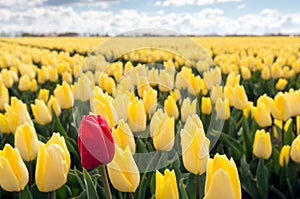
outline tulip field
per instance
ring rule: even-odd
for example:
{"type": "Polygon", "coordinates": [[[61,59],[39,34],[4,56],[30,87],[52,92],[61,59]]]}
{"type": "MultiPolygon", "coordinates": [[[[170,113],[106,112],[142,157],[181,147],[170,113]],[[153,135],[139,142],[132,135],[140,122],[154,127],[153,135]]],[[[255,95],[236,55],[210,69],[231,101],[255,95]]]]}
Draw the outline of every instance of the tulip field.
{"type": "Polygon", "coordinates": [[[22,199],[43,198],[55,199],[64,198],[92,199],[109,198],[133,199],[147,198],[168,199],[233,198],[300,198],[300,37],[169,37],[61,38],[38,38],[0,38],[0,198],[18,198],[22,199]]]}

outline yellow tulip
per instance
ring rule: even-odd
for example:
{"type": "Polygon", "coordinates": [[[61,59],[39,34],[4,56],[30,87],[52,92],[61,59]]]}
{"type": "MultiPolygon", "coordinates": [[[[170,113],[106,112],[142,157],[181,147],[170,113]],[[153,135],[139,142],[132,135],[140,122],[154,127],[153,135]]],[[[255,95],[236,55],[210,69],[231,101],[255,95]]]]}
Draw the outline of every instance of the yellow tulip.
{"type": "Polygon", "coordinates": [[[253,102],[248,101],[247,105],[248,106],[243,109],[243,114],[245,118],[248,118],[250,113],[253,106],[253,102]]]}
{"type": "Polygon", "coordinates": [[[257,104],[259,104],[263,102],[266,106],[269,112],[273,111],[272,110],[273,99],[270,97],[266,95],[268,94],[263,94],[265,95],[261,95],[257,100],[257,104]]]}
{"type": "Polygon", "coordinates": [[[56,82],[58,79],[58,73],[57,68],[53,67],[52,66],[49,70],[49,80],[52,82],[56,82]]]}
{"type": "Polygon", "coordinates": [[[223,100],[219,98],[218,100],[217,98],[216,105],[216,109],[217,117],[222,120],[226,120],[229,119],[230,115],[230,110],[229,103],[228,99],[223,100]]]}
{"type": "Polygon", "coordinates": [[[94,82],[87,77],[87,75],[83,74],[85,75],[81,75],[78,79],[78,82],[75,82],[74,85],[74,98],[84,102],[89,100],[91,95],[94,83],[94,82]]]}
{"type": "Polygon", "coordinates": [[[38,87],[36,79],[32,79],[30,82],[30,91],[33,92],[37,91],[38,87]]]}
{"type": "Polygon", "coordinates": [[[207,91],[206,83],[204,81],[199,75],[196,76],[192,75],[188,80],[188,90],[189,94],[196,96],[200,93],[201,90],[202,92],[203,93],[201,94],[206,95],[207,91]]]}
{"type": "Polygon", "coordinates": [[[34,127],[26,122],[27,123],[25,123],[21,125],[16,129],[14,143],[15,147],[18,149],[23,160],[27,161],[31,161],[35,159],[37,155],[38,145],[38,138],[34,127]]]}
{"type": "Polygon", "coordinates": [[[269,159],[272,153],[272,147],[270,134],[268,132],[266,133],[264,129],[260,130],[257,130],[255,134],[253,146],[253,153],[256,157],[260,158],[269,159]]]}
{"type": "Polygon", "coordinates": [[[9,70],[5,69],[4,68],[1,72],[1,74],[2,80],[4,84],[7,88],[11,88],[14,82],[13,78],[9,70]]]}
{"type": "Polygon", "coordinates": [[[65,139],[57,133],[53,133],[53,134],[49,141],[45,144],[40,142],[38,149],[37,161],[35,175],[35,181],[38,188],[41,192],[48,192],[53,191],[59,188],[66,183],[71,161],[69,152],[66,146],[65,139]]]}
{"type": "Polygon", "coordinates": [[[20,91],[26,91],[30,90],[30,79],[28,75],[23,75],[20,79],[19,81],[18,88],[20,91]]]}
{"type": "MultiPolygon", "coordinates": [[[[119,120],[124,119],[122,120],[127,121],[128,115],[127,109],[130,101],[130,93],[128,92],[120,93],[122,92],[118,93],[114,99],[113,104],[114,107],[117,113],[118,118],[119,120]]],[[[143,100],[144,102],[144,99],[143,100]]]]}
{"type": "Polygon", "coordinates": [[[229,106],[233,106],[235,101],[234,100],[234,96],[235,98],[234,93],[235,95],[234,89],[235,91],[234,87],[230,86],[225,86],[224,89],[224,98],[227,99],[228,99],[229,105],[229,106]]]}
{"type": "Polygon", "coordinates": [[[138,81],[137,89],[138,91],[138,95],[141,97],[143,97],[144,91],[147,91],[151,89],[151,87],[147,78],[145,77],[141,77],[138,81]]]}
{"type": "Polygon", "coordinates": [[[181,104],[182,99],[181,95],[180,90],[176,89],[172,91],[170,91],[170,96],[181,104]]]}
{"type": "Polygon", "coordinates": [[[41,70],[40,68],[38,72],[38,76],[37,80],[38,78],[38,83],[43,84],[47,81],[49,80],[49,71],[48,67],[42,66],[41,70]]]}
{"type": "Polygon", "coordinates": [[[1,113],[0,114],[0,125],[1,123],[0,128],[0,132],[3,133],[9,133],[11,132],[10,125],[8,120],[7,115],[5,115],[1,113]]]}
{"type": "Polygon", "coordinates": [[[230,86],[234,87],[239,85],[240,79],[240,75],[236,75],[236,74],[232,72],[230,73],[229,74],[227,77],[225,86],[226,84],[226,86],[230,86]]]}
{"type": "Polygon", "coordinates": [[[197,99],[195,99],[191,102],[190,98],[188,97],[184,99],[181,107],[181,119],[184,123],[187,120],[188,116],[195,114],[196,112],[197,99]]]}
{"type": "Polygon", "coordinates": [[[170,73],[169,73],[165,70],[160,70],[159,76],[158,80],[159,90],[163,92],[167,92],[173,90],[174,86],[174,75],[170,73]]]}
{"type": "Polygon", "coordinates": [[[10,128],[12,132],[16,132],[15,131],[17,127],[18,126],[27,122],[31,125],[33,125],[32,121],[28,112],[26,104],[24,104],[20,99],[19,101],[16,97],[12,97],[11,100],[11,105],[5,104],[5,108],[6,112],[5,114],[8,120],[10,128]]]}
{"type": "Polygon", "coordinates": [[[63,72],[62,76],[62,80],[68,83],[68,84],[72,84],[73,82],[73,78],[71,73],[67,71],[66,71],[64,72],[63,72]]]}
{"type": "Polygon", "coordinates": [[[297,163],[300,163],[300,135],[298,135],[293,141],[291,145],[290,155],[292,160],[297,163]]]}
{"type": "Polygon", "coordinates": [[[160,109],[156,112],[155,112],[151,120],[150,125],[150,134],[153,140],[153,143],[156,150],[168,151],[172,150],[173,146],[174,146],[175,132],[174,121],[174,117],[169,117],[165,114],[163,113],[162,109],[160,109]]]}
{"type": "Polygon", "coordinates": [[[203,126],[202,122],[197,114],[193,114],[193,115],[188,117],[186,122],[184,126],[184,129],[189,132],[193,131],[197,128],[204,129],[203,126]]]}
{"type": "Polygon", "coordinates": [[[129,147],[127,146],[124,151],[116,145],[115,146],[115,154],[113,160],[108,164],[107,165],[108,174],[113,187],[122,192],[135,192],[140,182],[140,176],[139,171],[129,147]]]}
{"type": "Polygon", "coordinates": [[[112,135],[114,139],[115,144],[117,144],[121,149],[125,150],[128,145],[129,147],[131,152],[134,154],[136,149],[136,146],[134,138],[132,132],[127,123],[124,122],[124,120],[119,120],[119,122],[117,128],[112,128],[112,135]]]}
{"type": "Polygon", "coordinates": [[[164,102],[164,110],[166,114],[170,117],[174,117],[175,121],[179,116],[179,112],[175,99],[170,96],[168,96],[166,100],[164,102]]]}
{"type": "Polygon", "coordinates": [[[112,94],[116,88],[116,84],[113,78],[112,77],[108,77],[106,81],[105,82],[105,87],[104,85],[105,89],[104,89],[108,94],[112,94]]]}
{"type": "Polygon", "coordinates": [[[7,144],[6,143],[2,151],[0,150],[0,186],[5,190],[10,192],[19,191],[23,190],[28,182],[29,180],[29,176],[28,171],[19,153],[18,149],[14,148],[13,149],[11,145],[7,144]]]}
{"type": "Polygon", "coordinates": [[[261,78],[264,80],[269,80],[270,78],[270,69],[266,66],[264,66],[261,71],[261,78]]]}
{"type": "Polygon", "coordinates": [[[131,101],[129,102],[128,109],[128,122],[130,127],[133,132],[141,132],[145,130],[146,128],[146,120],[147,120],[145,108],[143,102],[136,97],[131,101]]]}
{"type": "Polygon", "coordinates": [[[285,89],[288,83],[288,81],[286,79],[282,78],[280,78],[277,82],[275,86],[277,90],[280,90],[281,91],[285,89]]]}
{"type": "Polygon", "coordinates": [[[51,95],[49,100],[47,104],[48,110],[49,108],[50,113],[52,113],[52,108],[56,116],[59,116],[61,113],[61,109],[59,104],[58,103],[57,99],[52,95],[51,95]]]}
{"type": "Polygon", "coordinates": [[[212,107],[211,98],[207,97],[202,97],[201,106],[201,112],[204,114],[209,115],[211,113],[212,109],[212,107]]]}
{"type": "Polygon", "coordinates": [[[282,68],[276,63],[274,63],[271,68],[271,74],[273,79],[277,79],[277,78],[281,77],[282,73],[282,68]]]}
{"type": "Polygon", "coordinates": [[[38,97],[39,100],[43,100],[46,104],[48,102],[49,96],[49,90],[47,89],[40,89],[38,97]]]}
{"type": "Polygon", "coordinates": [[[225,155],[220,155],[217,153],[214,157],[214,159],[209,159],[208,162],[206,171],[205,194],[204,199],[220,199],[225,197],[228,199],[241,199],[241,187],[237,168],[235,163],[232,158],[228,159],[225,155]]]}
{"type": "MultiPolygon", "coordinates": [[[[180,134],[181,140],[182,154],[184,167],[190,172],[196,175],[200,175],[204,173],[206,168],[207,161],[209,157],[209,145],[210,141],[205,137],[204,129],[195,124],[189,123],[191,124],[186,124],[184,129],[181,130],[180,134]]],[[[193,120],[189,120],[190,123],[193,120]]]]}
{"type": "Polygon", "coordinates": [[[48,108],[43,100],[40,100],[36,99],[35,102],[35,104],[31,104],[31,108],[34,116],[37,122],[42,125],[45,125],[51,122],[52,120],[52,116],[48,108]]]}
{"type": "Polygon", "coordinates": [[[166,199],[164,198],[173,199],[177,199],[179,198],[179,194],[177,184],[175,172],[174,170],[170,171],[168,170],[170,169],[165,169],[164,171],[164,175],[162,174],[158,171],[156,171],[156,183],[155,198],[158,199],[166,199]]]}
{"type": "Polygon", "coordinates": [[[251,72],[248,67],[241,67],[241,71],[242,77],[244,80],[248,80],[251,79],[251,72]]]}
{"type": "Polygon", "coordinates": [[[290,148],[292,148],[288,145],[284,145],[281,150],[279,158],[279,163],[282,168],[283,166],[288,164],[290,155],[290,148]]]}
{"type": "Polygon", "coordinates": [[[151,86],[156,86],[158,82],[158,70],[154,68],[152,68],[152,69],[148,71],[148,79],[151,86]]]}
{"type": "Polygon", "coordinates": [[[4,110],[5,107],[5,103],[6,105],[9,101],[9,94],[8,90],[5,86],[5,85],[0,82],[0,110],[4,110]]]}
{"type": "Polygon", "coordinates": [[[285,95],[289,105],[292,105],[292,108],[290,109],[291,113],[291,117],[297,116],[300,115],[300,92],[299,90],[295,91],[292,89],[290,89],[288,93],[285,93],[285,95]]]}
{"type": "Polygon", "coordinates": [[[118,119],[118,116],[116,111],[113,105],[113,101],[112,97],[107,94],[108,93],[103,93],[102,89],[98,87],[95,87],[90,100],[90,106],[93,113],[97,115],[100,114],[104,117],[108,124],[110,128],[114,127],[117,123],[118,119]]]}
{"type": "Polygon", "coordinates": [[[271,125],[272,123],[272,121],[270,113],[268,109],[265,104],[265,103],[262,102],[257,104],[257,107],[252,107],[251,112],[252,115],[257,123],[260,127],[266,127],[271,125]]]}
{"type": "Polygon", "coordinates": [[[74,103],[74,97],[71,89],[68,83],[64,81],[62,84],[63,85],[57,85],[54,91],[54,95],[58,102],[58,103],[62,109],[68,109],[72,107],[73,107],[74,103]]]}
{"type": "Polygon", "coordinates": [[[175,88],[180,89],[184,89],[188,88],[189,84],[189,79],[193,76],[191,68],[183,67],[182,67],[180,72],[176,75],[175,86],[175,88]]]}
{"type": "Polygon", "coordinates": [[[157,106],[157,92],[156,90],[151,88],[152,89],[150,89],[146,91],[144,91],[143,96],[143,102],[146,112],[147,113],[152,115],[155,111],[157,106]]]}
{"type": "Polygon", "coordinates": [[[223,97],[223,87],[221,86],[214,86],[216,87],[212,87],[210,95],[212,102],[215,103],[217,102],[217,99],[222,99],[223,97]]]}
{"type": "Polygon", "coordinates": [[[210,89],[214,86],[219,85],[221,84],[222,78],[221,69],[218,67],[215,68],[210,70],[206,72],[204,72],[204,81],[208,89],[210,89]]]}
{"type": "Polygon", "coordinates": [[[242,110],[247,107],[248,103],[248,98],[245,90],[244,87],[239,85],[240,86],[238,86],[234,88],[233,101],[233,105],[236,109],[241,110],[242,110]]]}
{"type": "Polygon", "coordinates": [[[285,95],[281,92],[279,92],[275,97],[272,106],[272,112],[271,112],[274,118],[280,120],[285,121],[291,117],[291,111],[292,105],[289,104],[286,95],[285,95]]]}
{"type": "Polygon", "coordinates": [[[300,133],[300,116],[296,116],[296,134],[299,135],[300,133]]]}

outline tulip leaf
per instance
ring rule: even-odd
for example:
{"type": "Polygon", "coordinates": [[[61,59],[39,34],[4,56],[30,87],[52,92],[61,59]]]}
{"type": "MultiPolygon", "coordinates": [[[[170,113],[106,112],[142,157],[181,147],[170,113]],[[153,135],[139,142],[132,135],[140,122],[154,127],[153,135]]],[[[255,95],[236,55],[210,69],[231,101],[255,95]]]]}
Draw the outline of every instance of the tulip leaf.
{"type": "Polygon", "coordinates": [[[79,172],[75,166],[74,171],[74,172],[76,176],[78,182],[82,189],[84,189],[85,185],[84,187],[83,179],[84,180],[82,172],[81,174],[80,171],[79,172]]]}
{"type": "Polygon", "coordinates": [[[80,193],[81,194],[77,196],[76,199],[87,199],[87,192],[88,191],[84,190],[80,193]]]}
{"type": "Polygon", "coordinates": [[[249,160],[252,154],[252,145],[250,135],[250,130],[249,125],[246,118],[243,118],[243,123],[242,134],[243,146],[247,159],[249,160]]]}
{"type": "Polygon", "coordinates": [[[54,112],[55,111],[51,111],[54,113],[52,114],[53,120],[53,131],[57,131],[63,136],[66,138],[68,137],[68,134],[62,125],[61,121],[60,120],[56,115],[54,112]]]}
{"type": "Polygon", "coordinates": [[[96,189],[90,175],[89,174],[86,169],[83,168],[84,179],[85,187],[86,187],[87,199],[99,199],[96,189]]]}
{"type": "Polygon", "coordinates": [[[295,136],[294,135],[292,131],[292,127],[293,125],[291,124],[286,132],[284,132],[284,145],[291,145],[291,144],[293,141],[295,136]]]}
{"type": "Polygon", "coordinates": [[[285,195],[277,189],[273,186],[275,185],[270,185],[269,187],[270,193],[269,197],[272,198],[277,198],[286,199],[285,195]]]}
{"type": "Polygon", "coordinates": [[[20,194],[22,199],[33,199],[32,195],[28,187],[28,185],[24,188],[25,189],[21,191],[20,194]]]}
{"type": "Polygon", "coordinates": [[[256,175],[256,181],[257,179],[256,186],[258,191],[261,198],[268,198],[268,171],[265,165],[264,160],[265,159],[260,158],[259,161],[257,168],[256,175]]]}
{"type": "Polygon", "coordinates": [[[179,182],[179,188],[180,198],[185,199],[189,199],[188,195],[186,191],[186,187],[188,187],[184,184],[183,180],[184,182],[184,179],[182,177],[179,182]]]}
{"type": "Polygon", "coordinates": [[[274,172],[278,175],[279,175],[280,169],[279,158],[279,154],[280,156],[279,152],[276,147],[273,147],[272,152],[272,161],[273,159],[272,163],[273,163],[272,167],[274,172]]]}
{"type": "Polygon", "coordinates": [[[250,170],[250,167],[248,163],[247,162],[245,155],[244,155],[241,160],[240,175],[240,179],[242,188],[253,198],[255,198],[258,196],[258,192],[256,187],[256,183],[250,170]]]}
{"type": "Polygon", "coordinates": [[[293,198],[295,198],[294,194],[294,190],[296,182],[297,174],[297,167],[298,167],[296,163],[292,162],[290,162],[290,163],[284,166],[280,177],[280,184],[281,188],[285,190],[287,189],[290,197],[293,198]]]}
{"type": "MultiPolygon", "coordinates": [[[[48,193],[46,192],[40,192],[36,185],[37,184],[33,184],[31,188],[32,197],[35,198],[46,198],[48,197],[48,193]]],[[[53,191],[52,196],[53,199],[56,198],[55,191],[54,193],[53,191]]]]}
{"type": "Polygon", "coordinates": [[[83,182],[80,182],[83,184],[79,184],[81,183],[79,182],[75,173],[74,170],[70,170],[68,174],[67,183],[70,188],[71,188],[71,192],[73,196],[75,196],[79,194],[84,188],[83,182]]]}
{"type": "Polygon", "coordinates": [[[230,147],[227,149],[231,148],[235,156],[235,158],[234,159],[238,161],[242,158],[243,154],[243,146],[239,143],[238,143],[236,139],[234,139],[228,135],[224,133],[221,133],[220,140],[221,138],[221,141],[226,145],[224,146],[228,146],[230,147]]]}
{"type": "Polygon", "coordinates": [[[67,198],[72,197],[72,192],[70,188],[70,187],[65,184],[54,192],[56,192],[56,197],[59,198],[67,198]]]}

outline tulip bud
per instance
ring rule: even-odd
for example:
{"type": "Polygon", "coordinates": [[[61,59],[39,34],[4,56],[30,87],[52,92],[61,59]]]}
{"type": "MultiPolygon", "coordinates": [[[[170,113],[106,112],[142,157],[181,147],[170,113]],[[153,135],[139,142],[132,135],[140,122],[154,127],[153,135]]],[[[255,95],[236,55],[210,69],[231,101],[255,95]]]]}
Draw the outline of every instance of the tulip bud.
{"type": "Polygon", "coordinates": [[[24,75],[20,78],[18,88],[20,91],[26,91],[30,90],[30,79],[28,75],[24,75]]]}
{"type": "Polygon", "coordinates": [[[219,98],[218,100],[217,98],[216,105],[216,109],[217,117],[222,120],[227,120],[230,116],[230,110],[229,103],[228,99],[223,100],[219,98]]]}
{"type": "Polygon", "coordinates": [[[153,140],[153,143],[156,150],[170,151],[173,147],[174,146],[175,132],[174,121],[174,117],[169,117],[165,114],[163,113],[162,109],[160,109],[156,112],[155,112],[151,120],[150,125],[150,134],[153,140]]]}
{"type": "Polygon", "coordinates": [[[107,166],[108,174],[113,187],[122,192],[135,192],[140,182],[140,176],[139,171],[129,147],[127,146],[124,151],[116,145],[115,148],[116,153],[115,154],[113,159],[107,166]]]}
{"type": "Polygon", "coordinates": [[[39,124],[44,125],[49,124],[52,120],[52,116],[48,108],[43,100],[40,100],[36,99],[35,102],[35,104],[31,104],[31,108],[34,116],[36,120],[39,124]]]}
{"type": "Polygon", "coordinates": [[[5,104],[5,108],[6,112],[5,114],[8,120],[10,128],[12,132],[16,132],[15,131],[17,127],[18,126],[27,122],[31,125],[33,125],[33,124],[29,115],[26,104],[25,104],[20,100],[19,100],[15,97],[11,97],[11,105],[5,104]]]}
{"type": "Polygon", "coordinates": [[[216,87],[212,87],[211,94],[211,99],[213,103],[216,103],[217,99],[220,99],[218,98],[222,99],[223,97],[223,87],[221,86],[214,86],[216,87]]]}
{"type": "Polygon", "coordinates": [[[285,95],[288,101],[288,104],[293,105],[292,109],[291,107],[291,115],[292,117],[300,115],[300,100],[299,96],[300,92],[298,91],[299,90],[295,91],[292,89],[290,89],[288,93],[285,93],[285,95]]]}
{"type": "Polygon", "coordinates": [[[188,97],[184,99],[181,107],[181,119],[184,123],[187,120],[188,116],[195,114],[196,112],[197,99],[196,99],[191,102],[189,97],[188,97]]]}
{"type": "Polygon", "coordinates": [[[290,152],[290,148],[292,148],[288,145],[284,145],[281,150],[279,158],[279,163],[282,168],[283,166],[288,164],[289,160],[290,152]]]}
{"type": "Polygon", "coordinates": [[[228,77],[227,75],[226,84],[224,85],[229,86],[235,87],[239,85],[240,79],[240,75],[235,75],[237,74],[230,72],[232,73],[229,73],[228,77]]]}
{"type": "Polygon", "coordinates": [[[10,192],[19,191],[23,190],[28,182],[29,180],[29,174],[25,164],[24,163],[19,153],[18,149],[14,148],[10,145],[6,143],[2,151],[0,150],[0,186],[5,190],[10,192]]]}
{"type": "Polygon", "coordinates": [[[64,81],[62,84],[63,85],[57,85],[54,91],[54,95],[57,100],[59,104],[62,109],[68,109],[72,107],[73,107],[74,103],[74,97],[71,89],[68,83],[64,81]]]}
{"type": "Polygon", "coordinates": [[[300,163],[300,135],[298,135],[293,141],[291,145],[290,155],[292,160],[297,163],[300,163]]]}
{"type": "Polygon", "coordinates": [[[230,198],[241,199],[241,187],[237,168],[235,163],[232,158],[228,159],[225,155],[220,155],[217,153],[213,159],[209,159],[208,162],[206,171],[205,194],[205,199],[225,198],[223,197],[230,198]]]}
{"type": "Polygon", "coordinates": [[[178,199],[179,197],[178,189],[177,184],[175,172],[174,170],[170,171],[168,170],[170,169],[166,169],[165,168],[164,175],[162,174],[158,171],[156,171],[156,183],[155,198],[158,199],[166,199],[164,198],[173,199],[178,199]]]}
{"type": "Polygon", "coordinates": [[[106,81],[105,82],[104,90],[109,94],[112,94],[116,88],[116,84],[113,78],[112,77],[108,77],[106,81]]]}
{"type": "Polygon", "coordinates": [[[274,63],[271,68],[271,74],[273,79],[277,79],[277,78],[281,77],[282,73],[282,68],[276,63],[274,63]]]}
{"type": "Polygon", "coordinates": [[[261,104],[263,102],[267,108],[270,113],[272,110],[273,99],[270,97],[266,95],[268,94],[263,94],[265,95],[261,95],[257,100],[257,104],[261,104]]]}
{"type": "Polygon", "coordinates": [[[106,164],[110,162],[113,158],[115,152],[114,141],[108,125],[104,119],[101,115],[96,116],[94,115],[87,115],[89,116],[84,116],[80,124],[78,135],[78,146],[81,158],[81,163],[84,168],[88,169],[92,169],[101,164],[106,164]]]}
{"type": "Polygon", "coordinates": [[[136,146],[134,138],[132,132],[127,123],[124,122],[124,120],[119,120],[118,126],[115,130],[115,128],[112,129],[112,135],[115,142],[121,149],[125,150],[128,145],[129,147],[131,152],[134,154],[136,149],[136,146]]]}
{"type": "Polygon", "coordinates": [[[3,133],[9,133],[11,132],[10,125],[8,120],[7,115],[5,115],[1,113],[0,114],[0,125],[1,123],[0,128],[0,132],[3,133]]]}
{"type": "Polygon", "coordinates": [[[48,102],[47,106],[50,112],[51,114],[52,112],[52,108],[56,116],[59,116],[61,113],[61,109],[56,98],[52,95],[51,96],[48,102]]]}
{"type": "Polygon", "coordinates": [[[281,91],[285,89],[288,83],[288,81],[286,79],[280,78],[277,82],[275,86],[277,90],[280,90],[281,91]]]}
{"type": "Polygon", "coordinates": [[[169,73],[164,70],[160,70],[158,81],[159,85],[159,90],[163,92],[167,92],[173,90],[174,86],[174,75],[169,73]]]}
{"type": "Polygon", "coordinates": [[[175,121],[179,116],[179,112],[175,99],[170,96],[168,96],[166,100],[164,102],[164,110],[166,114],[170,117],[174,117],[175,121]]]}
{"type": "Polygon", "coordinates": [[[84,102],[90,99],[91,94],[92,92],[92,88],[94,84],[95,83],[86,76],[88,75],[82,75],[78,78],[78,82],[75,82],[74,85],[74,98],[84,102]]]}
{"type": "Polygon", "coordinates": [[[52,82],[56,82],[58,79],[58,73],[57,68],[53,67],[52,66],[49,70],[49,80],[52,82]]]}
{"type": "Polygon", "coordinates": [[[2,80],[4,84],[7,88],[11,88],[12,87],[14,82],[13,79],[13,78],[9,70],[5,69],[4,68],[1,72],[1,74],[2,80]]]}
{"type": "Polygon", "coordinates": [[[115,110],[117,114],[117,116],[119,120],[124,119],[122,120],[127,121],[128,116],[128,112],[127,110],[130,100],[130,96],[129,98],[130,93],[118,93],[115,98],[113,102],[113,105],[115,110]]]}
{"type": "Polygon", "coordinates": [[[243,114],[245,118],[248,118],[250,113],[253,106],[253,102],[248,102],[247,105],[248,106],[243,109],[243,114]]]}
{"type": "Polygon", "coordinates": [[[27,161],[31,161],[35,159],[37,155],[38,145],[38,138],[34,127],[30,125],[27,122],[17,127],[15,134],[14,144],[17,149],[18,149],[23,160],[27,161]]]}
{"type": "Polygon", "coordinates": [[[204,72],[204,82],[205,82],[208,89],[210,89],[214,86],[219,85],[221,84],[222,78],[221,69],[218,67],[215,68],[210,70],[206,72],[204,72]]]}
{"type": "Polygon", "coordinates": [[[40,89],[38,97],[39,100],[43,100],[46,104],[48,102],[49,96],[49,90],[47,89],[40,89]]]}
{"type": "Polygon", "coordinates": [[[3,85],[5,84],[0,83],[0,110],[4,110],[5,107],[3,106],[9,102],[9,94],[8,89],[3,85]]]}
{"type": "Polygon", "coordinates": [[[275,96],[272,106],[272,114],[274,118],[280,120],[285,121],[291,117],[291,106],[288,102],[287,96],[280,92],[275,96]]]}
{"type": "Polygon", "coordinates": [[[154,68],[152,68],[152,69],[148,71],[148,79],[151,86],[156,86],[158,82],[158,70],[154,68]]]}
{"type": "Polygon", "coordinates": [[[201,112],[204,114],[209,115],[211,113],[212,109],[212,107],[211,98],[207,97],[202,97],[201,104],[201,112]]]}
{"type": "Polygon", "coordinates": [[[38,78],[37,78],[39,83],[42,84],[43,84],[47,81],[49,80],[49,68],[44,66],[42,66],[42,67],[38,72],[38,78]]]}
{"type": "MultiPolygon", "coordinates": [[[[209,157],[209,145],[210,141],[205,137],[205,134],[203,128],[196,126],[198,125],[192,124],[186,124],[184,129],[181,130],[180,136],[181,138],[182,154],[184,166],[188,171],[196,175],[200,175],[204,173],[206,168],[207,161],[209,157]]],[[[191,122],[191,120],[188,121],[191,122]]]]}
{"type": "Polygon", "coordinates": [[[265,104],[266,103],[260,102],[262,103],[257,103],[257,107],[252,107],[251,112],[252,115],[257,123],[260,127],[266,127],[271,125],[272,123],[272,121],[270,113],[268,109],[265,104]]]}
{"type": "Polygon", "coordinates": [[[260,158],[269,159],[272,153],[272,147],[270,135],[267,131],[267,134],[264,129],[260,130],[257,130],[255,134],[253,148],[253,153],[256,157],[260,158]]]}
{"type": "Polygon", "coordinates": [[[233,106],[234,104],[234,91],[235,89],[231,86],[225,86],[224,89],[224,98],[227,99],[228,99],[229,105],[229,106],[233,106]]]}
{"type": "Polygon", "coordinates": [[[151,89],[151,87],[147,78],[145,77],[141,77],[138,81],[137,90],[138,88],[138,94],[141,98],[143,95],[144,91],[146,91],[146,92],[151,89]]]}
{"type": "Polygon", "coordinates": [[[270,69],[266,66],[264,66],[261,71],[261,78],[264,80],[269,80],[270,78],[270,69]]]}
{"type": "Polygon", "coordinates": [[[238,86],[234,88],[233,102],[233,106],[238,110],[242,110],[247,107],[248,102],[248,98],[245,90],[243,86],[238,86]]]}
{"type": "Polygon", "coordinates": [[[155,112],[157,104],[157,92],[156,90],[151,88],[151,89],[147,90],[149,91],[144,91],[143,96],[143,102],[145,109],[146,113],[151,114],[151,115],[155,112]]]}
{"type": "Polygon", "coordinates": [[[244,80],[248,80],[251,79],[251,72],[248,67],[241,67],[241,71],[242,77],[244,80]]]}
{"type": "Polygon", "coordinates": [[[65,71],[64,73],[63,71],[62,78],[63,81],[69,83],[67,84],[72,84],[73,82],[73,78],[71,73],[67,71],[65,71]]]}
{"type": "Polygon", "coordinates": [[[205,91],[207,90],[206,83],[202,80],[200,76],[198,74],[197,76],[191,75],[189,79],[188,80],[188,90],[189,94],[196,96],[200,93],[201,89],[202,90],[202,94],[206,95],[205,91]]]}
{"type": "Polygon", "coordinates": [[[35,181],[39,191],[44,192],[50,192],[55,190],[59,188],[67,182],[67,178],[70,167],[70,161],[71,163],[70,155],[65,142],[64,138],[57,133],[53,133],[53,134],[49,141],[45,144],[40,142],[38,149],[38,153],[37,160],[35,176],[35,181]]]}
{"type": "Polygon", "coordinates": [[[143,102],[136,97],[131,101],[129,102],[128,109],[128,122],[130,127],[133,132],[141,132],[145,130],[146,128],[146,121],[147,119],[145,109],[143,102]]]}
{"type": "Polygon", "coordinates": [[[37,91],[38,88],[36,79],[32,79],[30,82],[30,91],[33,92],[37,91]]]}

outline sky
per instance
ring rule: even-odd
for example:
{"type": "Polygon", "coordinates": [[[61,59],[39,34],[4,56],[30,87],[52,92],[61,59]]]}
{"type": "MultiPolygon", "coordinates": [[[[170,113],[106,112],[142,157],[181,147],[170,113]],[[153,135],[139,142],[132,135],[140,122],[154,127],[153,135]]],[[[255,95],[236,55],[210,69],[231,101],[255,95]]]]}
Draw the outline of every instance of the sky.
{"type": "Polygon", "coordinates": [[[149,28],[153,31],[164,30],[168,30],[173,33],[179,34],[210,35],[214,34],[221,35],[241,35],[245,34],[249,35],[278,34],[300,34],[300,0],[105,0],[22,0],[0,0],[0,33],[4,34],[17,35],[23,32],[36,34],[51,33],[77,32],[83,35],[90,34],[106,34],[114,36],[139,29],[149,28]]]}

